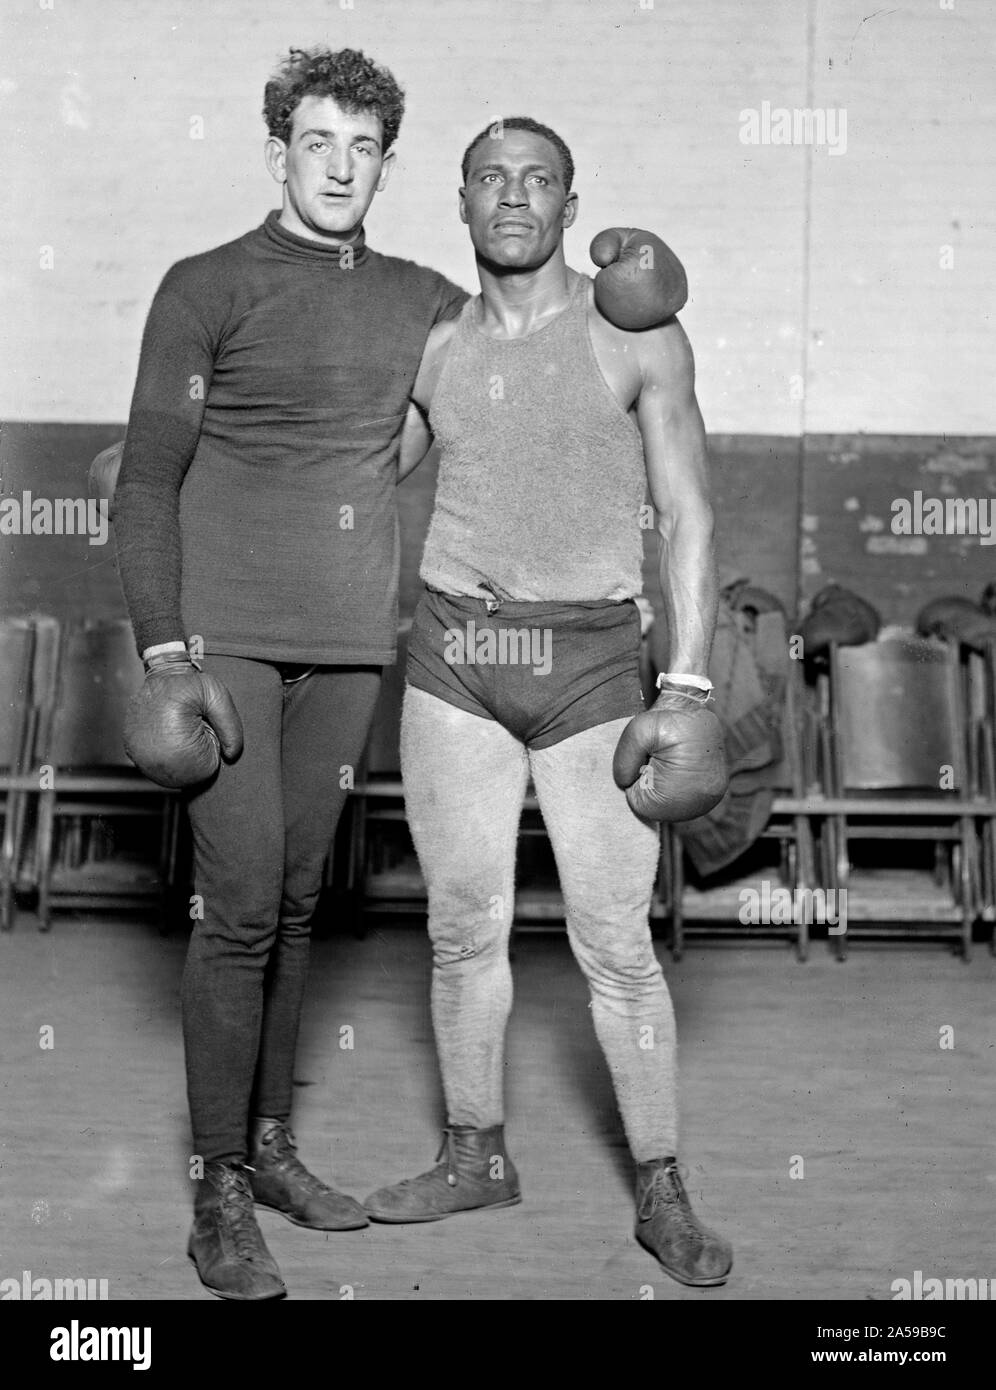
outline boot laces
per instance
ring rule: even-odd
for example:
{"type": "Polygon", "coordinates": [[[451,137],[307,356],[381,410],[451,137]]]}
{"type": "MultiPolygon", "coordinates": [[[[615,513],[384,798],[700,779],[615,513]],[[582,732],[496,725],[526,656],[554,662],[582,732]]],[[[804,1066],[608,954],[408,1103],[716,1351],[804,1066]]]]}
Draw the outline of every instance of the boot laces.
{"type": "Polygon", "coordinates": [[[260,1234],[254,1216],[252,1192],[244,1169],[236,1169],[223,1175],[218,1186],[222,1212],[232,1236],[238,1258],[249,1261],[259,1255],[260,1234]]]}
{"type": "Polygon", "coordinates": [[[661,1206],[667,1206],[688,1230],[698,1233],[699,1226],[689,1206],[682,1182],[683,1175],[679,1165],[660,1166],[655,1170],[651,1181],[642,1194],[638,1209],[638,1216],[641,1221],[650,1220],[661,1206]]]}
{"type": "Polygon", "coordinates": [[[305,1191],[314,1195],[326,1195],[332,1190],[307,1169],[297,1156],[297,1146],[292,1132],[287,1125],[278,1125],[269,1131],[267,1145],[273,1153],[274,1165],[290,1178],[305,1191]]]}

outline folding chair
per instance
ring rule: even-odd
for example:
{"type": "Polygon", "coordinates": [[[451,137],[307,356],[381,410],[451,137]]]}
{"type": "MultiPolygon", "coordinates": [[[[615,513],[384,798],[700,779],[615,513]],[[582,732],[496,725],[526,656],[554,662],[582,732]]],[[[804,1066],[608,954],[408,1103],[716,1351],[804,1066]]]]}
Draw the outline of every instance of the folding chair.
{"type": "MultiPolygon", "coordinates": [[[[968,651],[966,663],[966,697],[969,719],[971,752],[970,769],[973,793],[982,796],[990,805],[982,823],[981,915],[984,922],[996,924],[996,643],[988,641],[981,652],[968,651]]],[[[990,937],[990,951],[996,955],[996,925],[990,937]]]]}
{"type": "Polygon", "coordinates": [[[854,647],[830,646],[826,694],[826,738],[830,784],[823,841],[824,879],[838,891],[849,890],[852,841],[924,841],[934,846],[935,868],[943,855],[945,897],[927,892],[925,883],[915,894],[886,892],[881,899],[848,897],[848,931],[835,937],[838,957],[843,960],[854,920],[888,924],[892,930],[908,930],[913,923],[928,922],[933,930],[924,934],[956,938],[966,961],[970,956],[972,925],[980,910],[980,861],[975,819],[986,816],[992,808],[973,791],[962,674],[957,650],[928,639],[898,637],[854,647]]]}
{"type": "Polygon", "coordinates": [[[10,618],[0,621],[0,804],[3,814],[2,849],[0,853],[0,929],[7,930],[12,926],[15,882],[23,846],[28,790],[20,781],[26,776],[30,756],[33,708],[32,697],[32,670],[35,636],[34,626],[29,619],[10,618]]]}
{"type": "MultiPolygon", "coordinates": [[[[779,886],[789,889],[795,903],[798,890],[812,890],[815,876],[815,844],[811,824],[812,816],[820,814],[820,800],[812,794],[812,757],[806,743],[807,722],[804,695],[801,662],[787,659],[785,694],[780,728],[783,758],[774,775],[775,793],[769,817],[758,839],[777,840],[779,847],[779,886]]],[[[669,866],[673,958],[680,959],[684,949],[686,910],[684,856],[679,830],[673,827],[664,828],[669,866]]],[[[695,915],[710,922],[710,933],[743,937],[744,929],[739,923],[740,894],[746,885],[745,879],[705,892],[695,915]],[[728,926],[723,919],[733,919],[728,926]]],[[[800,920],[787,925],[767,924],[764,935],[787,935],[794,939],[798,960],[808,959],[809,941],[807,914],[802,912],[800,920]]]]}
{"type": "Polygon", "coordinates": [[[40,780],[34,756],[41,737],[41,729],[54,704],[58,654],[62,637],[62,627],[57,619],[49,615],[35,614],[30,617],[34,635],[27,759],[21,789],[26,793],[22,808],[24,825],[21,854],[15,868],[15,892],[25,895],[36,894],[38,885],[38,829],[40,780]]]}
{"type": "MultiPolygon", "coordinates": [[[[812,818],[820,814],[818,790],[814,780],[815,750],[808,735],[812,728],[806,703],[802,661],[789,660],[782,728],[784,757],[776,777],[777,792],[768,824],[761,838],[778,840],[780,852],[780,881],[794,893],[799,889],[810,891],[815,887],[816,857],[812,818]]],[[[809,958],[809,924],[806,912],[802,912],[798,921],[793,924],[797,957],[802,963],[809,958]]]]}
{"type": "Polygon", "coordinates": [[[41,711],[34,760],[40,784],[37,841],[38,929],[49,928],[53,901],[64,907],[141,907],[162,899],[163,890],[173,884],[177,850],[178,796],[145,779],[131,764],[123,748],[122,734],[126,705],[145,677],[127,620],[79,624],[66,629],[59,644],[51,697],[41,711]],[[158,875],[108,873],[92,855],[83,866],[84,830],[91,849],[105,819],[137,816],[161,819],[158,875]],[[53,865],[56,826],[68,825],[69,834],[63,838],[63,864],[53,865]]]}

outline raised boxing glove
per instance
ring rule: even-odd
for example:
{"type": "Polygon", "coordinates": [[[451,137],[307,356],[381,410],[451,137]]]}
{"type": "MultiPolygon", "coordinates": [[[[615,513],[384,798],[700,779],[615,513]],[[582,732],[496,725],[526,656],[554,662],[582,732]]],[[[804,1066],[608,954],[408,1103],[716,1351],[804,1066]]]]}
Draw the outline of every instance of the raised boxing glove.
{"type": "Polygon", "coordinates": [[[594,278],[595,303],[604,317],[619,328],[630,331],[640,331],[659,325],[679,312],[688,300],[687,278],[682,264],[666,244],[652,232],[629,228],[613,228],[600,232],[591,242],[589,253],[593,261],[602,268],[594,278]]]}
{"type": "Polygon", "coordinates": [[[701,697],[673,688],[664,688],[652,707],[631,719],[621,734],[613,760],[613,775],[618,786],[625,789],[630,808],[640,817],[654,821],[673,823],[694,819],[709,812],[723,798],[729,782],[723,726],[716,714],[705,706],[701,697]]]}
{"type": "Polygon", "coordinates": [[[124,727],[124,745],[129,757],[146,776],[165,788],[176,789],[198,785],[214,775],[222,758],[231,763],[242,753],[244,737],[242,723],[228,689],[215,677],[201,672],[185,655],[155,656],[148,662],[146,680],[129,704],[124,727]]]}

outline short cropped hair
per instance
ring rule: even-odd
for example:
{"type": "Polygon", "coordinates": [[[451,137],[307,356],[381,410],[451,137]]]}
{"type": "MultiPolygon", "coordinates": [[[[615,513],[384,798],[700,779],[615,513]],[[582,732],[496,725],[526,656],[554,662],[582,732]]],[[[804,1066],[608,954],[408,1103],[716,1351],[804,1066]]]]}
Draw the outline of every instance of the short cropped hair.
{"type": "Polygon", "coordinates": [[[489,137],[494,138],[497,131],[512,130],[521,130],[537,134],[547,139],[556,149],[560,155],[565,191],[571,191],[574,174],[574,165],[570,150],[562,138],[550,128],[527,117],[511,117],[492,122],[473,139],[464,153],[462,161],[462,179],[466,183],[473,152],[482,141],[489,137]]]}
{"type": "Polygon", "coordinates": [[[288,143],[291,134],[293,113],[304,98],[310,96],[331,97],[347,112],[371,111],[379,117],[383,131],[383,153],[387,152],[397,137],[405,106],[404,93],[389,70],[376,64],[361,51],[349,49],[334,51],[327,48],[318,47],[308,50],[293,48],[265,86],[263,114],[270,135],[288,143]]]}

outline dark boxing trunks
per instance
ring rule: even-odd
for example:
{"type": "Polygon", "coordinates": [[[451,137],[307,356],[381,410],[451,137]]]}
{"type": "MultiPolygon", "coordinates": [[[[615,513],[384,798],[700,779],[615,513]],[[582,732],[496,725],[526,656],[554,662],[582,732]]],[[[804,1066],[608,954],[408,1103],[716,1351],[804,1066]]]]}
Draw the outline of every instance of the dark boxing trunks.
{"type": "Polygon", "coordinates": [[[491,612],[487,600],[426,589],[416,610],[408,649],[407,683],[477,716],[498,722],[530,748],[541,749],[605,722],[635,715],[645,708],[638,666],[642,625],[635,601],[559,602],[503,601],[491,612]]]}

